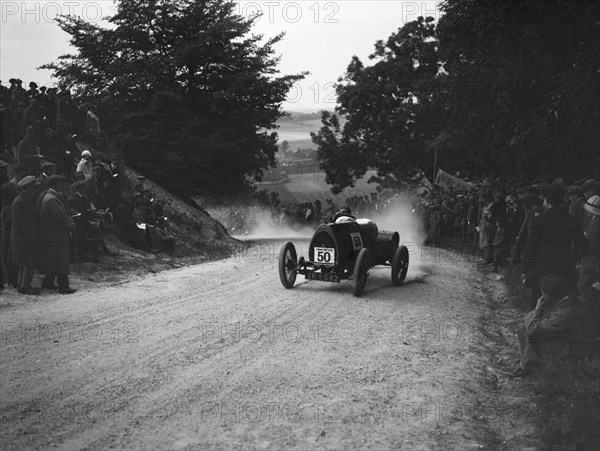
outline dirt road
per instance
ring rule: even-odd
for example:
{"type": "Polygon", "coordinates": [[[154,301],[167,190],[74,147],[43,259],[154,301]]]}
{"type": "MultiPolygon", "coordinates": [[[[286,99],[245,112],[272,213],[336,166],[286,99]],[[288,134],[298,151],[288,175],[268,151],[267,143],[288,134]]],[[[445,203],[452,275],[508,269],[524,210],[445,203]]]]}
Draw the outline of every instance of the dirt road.
{"type": "MultiPolygon", "coordinates": [[[[412,249],[411,264],[406,285],[392,288],[387,269],[372,270],[363,298],[353,298],[350,283],[305,282],[300,275],[293,290],[284,290],[277,278],[277,256],[280,242],[263,242],[227,260],[173,270],[110,286],[98,286],[79,278],[72,284],[83,288],[70,297],[51,293],[25,297],[5,290],[2,294],[1,392],[1,449],[447,449],[512,448],[536,432],[527,412],[504,409],[497,388],[503,381],[490,369],[486,346],[488,334],[480,321],[487,307],[489,283],[467,259],[442,251],[412,249]]],[[[299,243],[306,253],[306,241],[299,243]]]]}

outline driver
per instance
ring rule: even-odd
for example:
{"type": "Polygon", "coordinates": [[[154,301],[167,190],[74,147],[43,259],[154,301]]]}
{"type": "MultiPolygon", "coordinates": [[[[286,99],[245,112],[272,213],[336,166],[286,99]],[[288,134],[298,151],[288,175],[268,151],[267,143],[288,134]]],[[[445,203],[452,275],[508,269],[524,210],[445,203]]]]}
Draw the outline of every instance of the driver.
{"type": "Polygon", "coordinates": [[[333,223],[351,222],[355,222],[356,218],[355,217],[351,215],[351,210],[347,207],[343,207],[337,213],[332,216],[331,221],[333,223]]]}

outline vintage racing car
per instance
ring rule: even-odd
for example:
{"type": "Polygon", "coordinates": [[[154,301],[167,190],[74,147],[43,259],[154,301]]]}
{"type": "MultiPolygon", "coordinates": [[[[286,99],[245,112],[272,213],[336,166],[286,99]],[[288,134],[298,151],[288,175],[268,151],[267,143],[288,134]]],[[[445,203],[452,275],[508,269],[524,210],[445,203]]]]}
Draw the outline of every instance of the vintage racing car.
{"type": "Polygon", "coordinates": [[[282,285],[288,289],[293,287],[298,273],[304,275],[306,279],[339,283],[344,279],[352,279],[353,294],[358,297],[362,294],[371,268],[378,265],[391,267],[392,285],[401,285],[405,279],[409,263],[408,249],[404,246],[399,246],[399,232],[379,231],[375,223],[367,219],[356,219],[350,216],[351,219],[321,224],[314,233],[309,245],[308,260],[301,256],[298,260],[296,249],[292,242],[284,243],[279,254],[279,274],[282,285]]]}

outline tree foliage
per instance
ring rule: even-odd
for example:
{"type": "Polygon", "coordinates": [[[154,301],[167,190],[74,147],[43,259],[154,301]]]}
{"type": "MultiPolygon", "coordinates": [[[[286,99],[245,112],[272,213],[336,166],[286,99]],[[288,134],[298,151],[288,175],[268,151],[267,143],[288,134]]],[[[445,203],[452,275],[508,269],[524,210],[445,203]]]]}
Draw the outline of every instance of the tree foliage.
{"type": "Polygon", "coordinates": [[[243,18],[235,14],[233,2],[222,0],[120,0],[108,27],[104,28],[74,16],[62,17],[57,22],[71,37],[71,43],[77,50],[76,54],[61,56],[57,62],[46,65],[62,83],[70,85],[79,101],[96,103],[103,116],[103,127],[122,147],[126,159],[140,171],[175,191],[190,194],[200,191],[229,192],[238,190],[248,178],[260,179],[265,168],[274,165],[277,135],[267,130],[275,129],[275,121],[283,115],[280,106],[292,84],[307,74],[279,76],[273,46],[283,38],[282,34],[269,39],[249,33],[256,18],[243,18]]]}
{"type": "Polygon", "coordinates": [[[322,114],[323,128],[312,137],[318,148],[320,162],[335,193],[350,185],[370,167],[376,168],[379,177],[399,181],[408,167],[420,167],[431,176],[433,149],[438,149],[441,166],[454,170],[476,166],[480,173],[488,173],[512,180],[521,180],[558,175],[574,178],[597,175],[599,138],[597,125],[600,72],[598,39],[600,3],[588,1],[542,0],[506,1],[490,0],[447,0],[440,5],[444,13],[437,24],[430,17],[407,23],[385,41],[378,41],[370,58],[375,63],[366,67],[356,56],[352,59],[337,88],[338,102],[336,113],[348,121],[341,127],[337,115],[322,114]]]}

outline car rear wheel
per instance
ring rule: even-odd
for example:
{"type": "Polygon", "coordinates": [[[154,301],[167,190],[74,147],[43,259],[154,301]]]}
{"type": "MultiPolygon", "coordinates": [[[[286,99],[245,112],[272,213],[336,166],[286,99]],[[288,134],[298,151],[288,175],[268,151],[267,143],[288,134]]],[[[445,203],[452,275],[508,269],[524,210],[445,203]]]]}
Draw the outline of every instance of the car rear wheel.
{"type": "Polygon", "coordinates": [[[402,285],[405,279],[407,273],[409,262],[409,258],[408,249],[404,246],[399,246],[396,250],[393,257],[392,262],[391,276],[393,285],[396,286],[402,285]]]}
{"type": "Polygon", "coordinates": [[[370,257],[369,252],[367,248],[363,248],[359,253],[354,266],[353,279],[353,292],[354,296],[359,297],[361,296],[365,287],[368,276],[368,272],[370,267],[370,257]]]}
{"type": "Polygon", "coordinates": [[[293,288],[297,275],[297,255],[296,250],[292,242],[287,242],[281,249],[279,255],[279,274],[282,285],[287,289],[293,288]]]}

